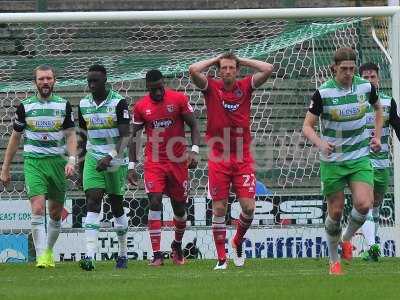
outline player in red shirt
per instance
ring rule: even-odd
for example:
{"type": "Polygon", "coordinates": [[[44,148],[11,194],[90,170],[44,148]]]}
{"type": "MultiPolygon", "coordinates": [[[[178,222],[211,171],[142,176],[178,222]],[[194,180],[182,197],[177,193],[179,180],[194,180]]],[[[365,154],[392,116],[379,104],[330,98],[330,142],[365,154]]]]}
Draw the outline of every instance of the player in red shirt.
{"type": "Polygon", "coordinates": [[[232,185],[242,209],[238,222],[236,234],[230,243],[233,249],[235,266],[244,266],[244,256],[242,248],[245,233],[252,223],[255,206],[255,185],[256,181],[253,160],[250,150],[251,137],[250,130],[251,99],[253,90],[265,82],[273,71],[273,66],[268,63],[251,59],[238,58],[232,53],[227,53],[217,57],[192,64],[189,69],[190,75],[195,85],[200,88],[203,93],[207,110],[207,123],[206,138],[210,150],[208,160],[208,186],[213,205],[213,214],[212,229],[218,257],[218,262],[214,270],[227,268],[225,248],[226,230],[225,219],[230,187],[232,185]],[[206,76],[201,72],[213,65],[217,65],[219,73],[220,81],[206,76]],[[239,66],[254,68],[257,72],[240,80],[235,79],[239,74],[239,66]]]}
{"type": "Polygon", "coordinates": [[[163,266],[163,257],[160,250],[161,232],[161,219],[162,197],[163,193],[170,197],[174,215],[175,238],[171,245],[173,262],[179,266],[185,263],[181,246],[187,218],[185,207],[188,195],[189,184],[188,179],[188,168],[196,168],[198,159],[200,136],[197,123],[194,117],[192,108],[185,94],[164,87],[163,75],[157,70],[152,70],[146,73],[146,87],[149,93],[136,102],[133,111],[133,125],[132,142],[130,146],[130,162],[128,168],[128,179],[131,184],[137,185],[137,174],[135,170],[135,164],[137,160],[137,145],[141,136],[137,134],[144,126],[147,137],[147,141],[145,149],[144,172],[145,189],[148,195],[150,204],[148,218],[148,228],[153,251],[153,259],[149,265],[154,266],[163,266]],[[191,151],[187,151],[184,123],[191,128],[191,139],[193,144],[191,151]]]}

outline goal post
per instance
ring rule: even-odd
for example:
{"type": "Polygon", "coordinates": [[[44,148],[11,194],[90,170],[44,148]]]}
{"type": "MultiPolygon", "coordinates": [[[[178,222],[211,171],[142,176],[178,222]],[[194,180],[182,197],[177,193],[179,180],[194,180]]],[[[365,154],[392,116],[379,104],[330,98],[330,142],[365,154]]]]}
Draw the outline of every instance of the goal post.
{"type": "MultiPolygon", "coordinates": [[[[107,69],[109,85],[133,103],[145,93],[144,75],[149,68],[157,68],[162,71],[169,86],[187,94],[198,118],[203,136],[206,122],[204,101],[201,92],[191,84],[188,72],[189,65],[199,60],[209,58],[226,51],[232,51],[241,57],[261,59],[275,65],[270,79],[254,92],[251,111],[252,149],[256,160],[257,186],[257,201],[256,216],[245,244],[246,255],[250,257],[324,257],[327,250],[323,232],[323,224],[326,208],[320,192],[318,151],[302,136],[301,127],[312,94],[316,87],[332,75],[330,68],[334,51],[340,47],[353,47],[356,51],[358,64],[371,61],[380,65],[382,89],[393,96],[400,108],[400,7],[269,9],[170,11],[11,13],[0,14],[0,155],[2,159],[12,128],[11,124],[16,104],[33,93],[32,71],[38,64],[48,63],[54,65],[57,71],[56,93],[71,101],[76,116],[78,100],[86,94],[86,71],[92,63],[103,63],[107,69]]],[[[12,185],[0,191],[0,261],[28,259],[29,250],[30,211],[24,188],[22,153],[20,149],[12,165],[12,185]],[[24,242],[24,250],[19,254],[14,245],[24,242]]],[[[207,196],[206,146],[202,145],[200,166],[190,173],[191,179],[190,199],[188,204],[189,226],[184,239],[184,245],[196,238],[199,249],[205,258],[213,258],[215,253],[211,230],[211,203],[207,196]]],[[[400,252],[395,250],[400,246],[400,150],[398,141],[396,137],[390,140],[393,165],[392,180],[381,211],[379,238],[386,256],[400,256],[400,252]]],[[[82,222],[85,214],[85,201],[83,192],[70,180],[63,226],[63,232],[56,246],[57,260],[79,259],[84,250],[82,222]]],[[[130,222],[129,241],[130,258],[144,259],[149,256],[150,243],[145,230],[148,205],[142,184],[138,189],[128,188],[124,202],[130,222]]],[[[109,259],[116,250],[110,207],[106,200],[103,206],[102,229],[99,241],[101,258],[109,259]]],[[[163,199],[163,222],[164,228],[162,250],[168,250],[173,233],[171,228],[172,210],[168,200],[163,199]]],[[[228,224],[230,237],[239,213],[239,205],[232,196],[229,203],[228,224]]],[[[346,197],[345,223],[352,198],[346,197]]],[[[359,248],[363,246],[362,236],[357,236],[355,242],[359,248]]],[[[209,74],[217,75],[216,69],[210,67],[209,74]]],[[[244,68],[241,75],[252,71],[244,68]]]]}
{"type": "MultiPolygon", "coordinates": [[[[392,94],[396,102],[399,109],[400,99],[400,12],[398,9],[391,19],[392,24],[390,40],[390,48],[392,56],[392,66],[391,70],[392,84],[392,94]]],[[[396,232],[395,236],[400,240],[400,233],[399,235],[400,225],[400,221],[398,218],[400,215],[400,184],[398,184],[400,181],[400,144],[398,139],[394,138],[393,141],[393,157],[394,179],[394,189],[395,209],[395,213],[397,216],[396,228],[396,232]]],[[[398,108],[398,113],[400,112],[398,108]]]]}

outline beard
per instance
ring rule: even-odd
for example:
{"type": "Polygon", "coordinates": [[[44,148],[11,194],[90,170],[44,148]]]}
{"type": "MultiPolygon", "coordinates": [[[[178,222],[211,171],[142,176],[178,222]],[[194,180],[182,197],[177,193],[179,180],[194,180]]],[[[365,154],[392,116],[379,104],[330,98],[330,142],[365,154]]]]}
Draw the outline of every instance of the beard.
{"type": "Polygon", "coordinates": [[[163,100],[163,95],[159,95],[155,96],[153,95],[152,94],[151,99],[157,102],[159,102],[163,100]]]}
{"type": "Polygon", "coordinates": [[[42,88],[37,87],[38,92],[42,98],[47,98],[52,94],[53,90],[53,86],[48,85],[46,86],[40,87],[42,88]]]}
{"type": "Polygon", "coordinates": [[[224,83],[225,84],[229,85],[233,83],[234,83],[236,78],[234,77],[227,77],[222,79],[224,83]]]}
{"type": "Polygon", "coordinates": [[[159,102],[163,100],[165,94],[165,90],[163,90],[161,94],[158,95],[150,94],[151,99],[157,102],[159,102]]]}

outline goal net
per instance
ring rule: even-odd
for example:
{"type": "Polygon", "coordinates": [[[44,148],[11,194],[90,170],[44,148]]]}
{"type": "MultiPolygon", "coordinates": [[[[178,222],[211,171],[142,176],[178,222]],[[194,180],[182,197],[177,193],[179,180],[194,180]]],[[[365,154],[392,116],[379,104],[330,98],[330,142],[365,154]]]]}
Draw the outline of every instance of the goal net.
{"type": "MultiPolygon", "coordinates": [[[[86,74],[89,66],[94,63],[100,63],[107,67],[109,85],[128,99],[131,104],[146,93],[143,75],[150,69],[157,68],[163,73],[169,86],[187,94],[198,118],[203,137],[206,121],[204,100],[200,91],[193,86],[188,76],[188,66],[194,62],[231,50],[241,57],[263,60],[274,65],[274,72],[267,82],[255,91],[252,101],[251,126],[253,138],[252,149],[256,160],[257,196],[255,219],[244,243],[247,257],[325,257],[327,252],[323,227],[326,209],[320,190],[318,150],[302,137],[301,128],[313,90],[332,75],[330,67],[334,50],[340,47],[353,47],[357,54],[357,63],[374,62],[380,66],[381,90],[391,95],[391,83],[388,40],[389,18],[340,18],[252,20],[153,21],[38,23],[3,23],[0,27],[0,139],[2,160],[12,129],[12,121],[17,103],[35,92],[32,80],[32,71],[36,66],[46,63],[54,66],[57,71],[56,93],[68,99],[73,106],[76,120],[78,101],[87,93],[86,74]]],[[[12,163],[12,183],[0,191],[0,261],[28,260],[33,254],[30,236],[30,209],[24,187],[22,146],[12,163]]],[[[184,246],[195,239],[203,258],[213,258],[215,253],[211,230],[211,201],[207,197],[207,147],[201,144],[201,160],[197,169],[190,172],[190,198],[188,204],[188,228],[183,241],[184,246]]],[[[62,260],[79,259],[86,250],[82,226],[86,212],[84,193],[70,179],[63,219],[63,231],[56,246],[56,258],[62,260]]],[[[148,203],[142,184],[137,189],[129,186],[124,199],[124,203],[130,226],[128,247],[130,258],[146,259],[150,253],[150,243],[146,231],[148,203]]],[[[395,218],[394,212],[393,179],[380,210],[378,240],[386,256],[395,256],[395,242],[392,235],[395,218]]],[[[105,198],[102,213],[102,231],[99,238],[99,259],[111,259],[117,251],[116,236],[112,229],[113,221],[109,204],[105,198]]],[[[171,225],[173,214],[168,199],[163,199],[163,221],[162,250],[168,252],[173,233],[171,225]]],[[[230,238],[239,213],[239,206],[232,193],[226,223],[231,226],[227,234],[230,238]]],[[[346,195],[345,223],[351,207],[351,197],[346,195]]],[[[363,249],[363,236],[355,237],[357,252],[363,249]]],[[[242,68],[241,75],[248,74],[253,70],[242,68]]],[[[218,76],[216,68],[210,68],[209,73],[218,76]]]]}

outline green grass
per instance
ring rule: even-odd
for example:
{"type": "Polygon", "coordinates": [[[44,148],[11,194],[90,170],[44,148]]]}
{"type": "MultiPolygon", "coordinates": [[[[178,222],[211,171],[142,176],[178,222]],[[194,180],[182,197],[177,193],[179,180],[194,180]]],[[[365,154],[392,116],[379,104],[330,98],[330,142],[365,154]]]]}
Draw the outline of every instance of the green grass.
{"type": "Polygon", "coordinates": [[[226,271],[213,271],[214,261],[206,260],[190,261],[188,265],[177,267],[168,262],[162,268],[149,268],[144,261],[131,261],[128,270],[115,270],[113,262],[97,263],[95,272],[86,272],[79,269],[77,263],[58,263],[55,269],[37,269],[31,264],[0,265],[0,299],[42,299],[70,299],[79,300],[88,299],[93,300],[110,299],[199,299],[203,300],[222,299],[329,299],[341,300],[346,299],[400,299],[400,259],[386,258],[377,263],[367,263],[357,259],[342,265],[347,275],[333,278],[327,274],[328,269],[327,260],[307,259],[257,259],[247,260],[245,268],[235,268],[231,260],[229,267],[226,271]]]}

